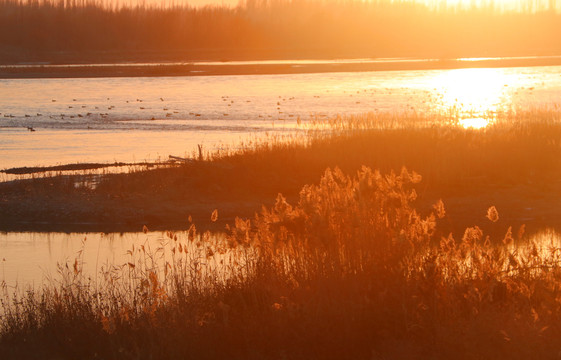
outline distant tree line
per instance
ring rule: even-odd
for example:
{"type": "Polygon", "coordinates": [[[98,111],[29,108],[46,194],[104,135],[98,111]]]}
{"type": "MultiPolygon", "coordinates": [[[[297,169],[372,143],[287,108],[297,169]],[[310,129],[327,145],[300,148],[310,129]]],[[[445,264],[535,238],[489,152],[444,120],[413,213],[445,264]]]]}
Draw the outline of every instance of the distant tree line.
{"type": "Polygon", "coordinates": [[[384,57],[407,56],[435,57],[529,55],[561,54],[561,15],[554,11],[493,11],[494,7],[448,8],[440,9],[415,2],[383,1],[363,2],[359,1],[275,0],[249,0],[236,7],[212,6],[197,8],[187,5],[175,6],[123,5],[93,0],[0,0],[0,62],[42,61],[177,60],[207,59],[222,60],[257,58],[339,57],[384,57]]]}

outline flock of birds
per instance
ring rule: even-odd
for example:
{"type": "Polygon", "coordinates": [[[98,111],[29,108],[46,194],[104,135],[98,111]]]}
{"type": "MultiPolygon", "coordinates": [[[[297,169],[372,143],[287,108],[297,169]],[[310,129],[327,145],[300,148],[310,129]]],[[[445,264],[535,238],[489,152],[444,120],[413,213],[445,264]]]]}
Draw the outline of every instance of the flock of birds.
{"type": "MultiPolygon", "coordinates": [[[[239,97],[222,96],[214,101],[215,106],[205,104],[198,108],[203,111],[196,112],[185,109],[189,104],[157,97],[145,100],[140,98],[125,100],[120,104],[108,97],[101,101],[82,101],[75,98],[71,100],[52,99],[51,103],[57,103],[54,110],[49,110],[47,105],[42,108],[49,118],[55,120],[66,120],[83,118],[85,122],[76,124],[89,128],[99,128],[95,123],[102,124],[116,119],[131,120],[160,120],[173,118],[183,120],[208,119],[215,120],[219,118],[228,119],[244,116],[242,120],[261,120],[284,121],[293,119],[300,123],[300,118],[311,114],[317,118],[325,118],[332,114],[329,110],[313,113],[304,113],[309,107],[313,108],[318,99],[323,98],[317,107],[328,106],[332,105],[331,100],[343,104],[345,112],[349,111],[358,112],[384,110],[384,106],[389,107],[385,102],[400,100],[404,109],[413,111],[441,102],[441,98],[436,91],[411,92],[406,89],[393,89],[389,88],[381,89],[372,88],[352,91],[331,92],[327,90],[325,95],[296,96],[254,97],[243,99],[239,97]],[[401,94],[401,99],[396,98],[392,100],[394,94],[401,94]],[[243,106],[248,106],[254,108],[246,111],[243,106]],[[213,110],[205,109],[204,105],[213,110]]],[[[25,113],[24,118],[33,118],[40,121],[24,122],[22,117],[5,113],[4,118],[18,118],[18,122],[30,132],[35,132],[37,128],[44,117],[42,113],[38,113],[34,116],[25,113]]]]}
{"type": "MultiPolygon", "coordinates": [[[[137,98],[134,100],[128,100],[124,101],[127,107],[131,111],[135,111],[130,105],[134,103],[138,104],[135,108],[136,110],[153,112],[148,116],[139,116],[140,120],[144,118],[148,120],[160,120],[166,118],[194,119],[201,118],[206,118],[213,115],[196,112],[183,110],[171,104],[161,107],[155,105],[155,101],[162,103],[166,101],[163,97],[159,97],[158,100],[145,100],[137,98]]],[[[63,104],[65,111],[55,114],[47,114],[50,119],[64,120],[81,118],[90,119],[92,123],[99,121],[111,120],[110,111],[117,109],[117,105],[111,104],[103,105],[101,101],[94,104],[85,105],[77,99],[72,99],[72,105],[63,104]],[[83,110],[78,112],[71,112],[76,109],[83,110]]],[[[270,104],[275,106],[275,110],[265,114],[256,115],[258,119],[269,119],[285,121],[288,118],[298,118],[298,123],[300,122],[298,113],[283,111],[282,106],[287,102],[296,100],[295,97],[278,96],[278,100],[270,104]],[[275,111],[278,116],[273,116],[275,111]]],[[[222,113],[222,117],[226,118],[237,111],[232,109],[236,104],[248,104],[252,103],[252,99],[241,100],[233,98],[229,96],[221,96],[220,101],[227,106],[222,113]]],[[[23,127],[32,132],[36,131],[37,122],[35,126],[27,124],[23,127]]],[[[36,118],[43,117],[43,113],[37,113],[36,116],[25,114],[23,118],[36,118]]],[[[4,118],[18,118],[18,116],[11,114],[4,114],[4,118]]],[[[52,99],[51,103],[61,103],[56,99],[52,99]]],[[[320,117],[326,117],[326,114],[319,114],[320,117]]],[[[106,98],[106,101],[111,101],[111,98],[106,98]]],[[[317,94],[314,98],[321,98],[317,94]]],[[[59,112],[62,107],[58,107],[59,112]]],[[[88,129],[93,128],[88,125],[88,129]]]]}

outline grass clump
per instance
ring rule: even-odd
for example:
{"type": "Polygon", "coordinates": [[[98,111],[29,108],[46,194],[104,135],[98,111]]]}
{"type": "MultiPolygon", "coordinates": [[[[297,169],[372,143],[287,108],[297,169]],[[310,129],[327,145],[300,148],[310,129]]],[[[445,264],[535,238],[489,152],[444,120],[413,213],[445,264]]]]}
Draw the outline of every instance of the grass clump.
{"type": "MultiPolygon", "coordinates": [[[[421,176],[409,170],[383,173],[364,167],[352,176],[336,168],[326,170],[318,183],[304,186],[294,204],[279,194],[274,203],[249,219],[236,218],[224,236],[213,237],[207,232],[199,233],[193,224],[187,231],[168,232],[158,249],[131,248],[130,261],[121,266],[104,269],[98,282],[82,274],[79,260],[62,270],[61,281],[24,294],[4,296],[0,326],[0,349],[7,358],[35,358],[39,353],[46,358],[227,358],[236,359],[319,358],[348,359],[393,358],[551,358],[558,354],[560,308],[558,290],[561,283],[559,247],[542,247],[508,230],[499,238],[490,238],[477,226],[470,227],[458,238],[442,230],[447,217],[443,201],[437,201],[431,210],[419,211],[415,205],[421,176]]],[[[496,208],[488,209],[489,221],[502,221],[496,208]]],[[[210,216],[216,221],[218,211],[210,216]]]]}

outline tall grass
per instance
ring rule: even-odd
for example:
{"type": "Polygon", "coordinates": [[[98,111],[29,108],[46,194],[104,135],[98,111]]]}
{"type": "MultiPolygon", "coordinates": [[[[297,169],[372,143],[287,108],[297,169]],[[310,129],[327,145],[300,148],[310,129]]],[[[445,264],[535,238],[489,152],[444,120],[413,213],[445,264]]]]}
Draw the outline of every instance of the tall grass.
{"type": "MultiPolygon", "coordinates": [[[[82,275],[80,260],[61,268],[61,281],[17,295],[4,294],[0,327],[0,348],[4,358],[111,358],[253,359],[304,358],[339,359],[402,358],[552,358],[557,356],[560,331],[559,285],[561,280],[559,247],[539,252],[537,244],[524,241],[523,233],[509,228],[501,238],[489,239],[478,226],[467,228],[462,236],[438,235],[440,225],[446,218],[445,205],[439,200],[430,211],[419,212],[414,205],[421,176],[404,168],[399,172],[381,173],[365,167],[350,176],[337,169],[327,169],[318,184],[303,186],[298,202],[290,204],[279,194],[273,207],[265,207],[252,219],[236,219],[224,237],[211,238],[208,233],[199,234],[193,224],[186,232],[169,232],[160,249],[134,248],[130,250],[131,262],[106,270],[97,282],[82,275]]],[[[496,209],[489,209],[489,221],[501,221],[496,209]]]]}
{"type": "Polygon", "coordinates": [[[302,1],[249,1],[236,7],[213,6],[196,8],[187,5],[173,6],[120,5],[116,3],[92,1],[59,1],[51,0],[29,1],[1,0],[0,5],[0,61],[5,62],[32,61],[83,62],[195,60],[200,59],[229,60],[242,59],[342,57],[385,57],[408,56],[439,58],[477,56],[542,55],[560,54],[561,49],[556,35],[560,30],[559,13],[532,8],[517,12],[503,11],[493,5],[464,9],[433,7],[414,2],[302,1]]]}

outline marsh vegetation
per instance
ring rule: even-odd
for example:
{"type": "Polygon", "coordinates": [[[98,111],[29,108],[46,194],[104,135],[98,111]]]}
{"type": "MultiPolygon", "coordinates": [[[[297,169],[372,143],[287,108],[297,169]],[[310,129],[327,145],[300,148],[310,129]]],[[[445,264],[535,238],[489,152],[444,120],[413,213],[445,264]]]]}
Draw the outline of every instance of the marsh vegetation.
{"type": "MultiPolygon", "coordinates": [[[[198,234],[194,225],[184,232],[168,232],[159,249],[131,248],[129,262],[105,269],[97,280],[82,275],[80,259],[63,267],[57,281],[19,295],[4,294],[0,347],[7,358],[33,358],[39,354],[46,358],[232,358],[236,359],[269,358],[448,358],[452,356],[468,359],[490,356],[515,358],[546,357],[557,353],[558,324],[559,247],[524,242],[523,229],[508,228],[502,238],[490,237],[475,225],[458,236],[443,234],[439,225],[446,216],[445,204],[438,200],[431,211],[420,213],[413,206],[421,176],[404,168],[398,173],[383,174],[365,167],[352,177],[337,169],[327,169],[318,184],[303,187],[298,202],[292,205],[280,194],[272,207],[266,207],[251,220],[236,219],[227,229],[227,236],[213,241],[208,233],[198,234]]],[[[484,221],[497,225],[501,221],[499,213],[491,206],[484,221]]]]}
{"type": "Polygon", "coordinates": [[[318,119],[309,132],[280,137],[271,135],[249,142],[236,149],[204,153],[205,160],[147,171],[133,171],[128,174],[118,174],[47,177],[0,184],[3,197],[1,212],[2,230],[23,230],[80,231],[80,226],[87,226],[81,231],[138,231],[145,224],[151,229],[168,230],[185,230],[187,216],[191,214],[198,225],[208,222],[208,214],[217,208],[221,211],[220,228],[238,216],[250,217],[263,204],[270,205],[279,192],[294,202],[302,186],[316,182],[326,168],[340,167],[345,174],[353,174],[364,165],[385,173],[406,166],[423,175],[421,206],[443,197],[453,215],[449,225],[457,231],[477,223],[477,215],[481,209],[493,205],[501,209],[504,217],[513,227],[525,223],[538,229],[548,226],[557,226],[559,218],[553,195],[559,193],[560,151],[561,124],[557,110],[537,110],[524,112],[501,114],[494,123],[482,130],[460,127],[454,115],[376,114],[334,118],[328,121],[318,119]],[[84,185],[93,176],[96,182],[95,189],[84,185]],[[39,210],[35,203],[42,203],[39,210]]]}
{"type": "MultiPolygon", "coordinates": [[[[127,174],[108,174],[94,188],[76,187],[72,177],[36,179],[3,184],[4,204],[2,218],[25,210],[24,201],[44,200],[43,214],[57,214],[49,209],[49,196],[61,193],[70,204],[84,203],[84,209],[110,211],[108,217],[114,221],[135,203],[147,213],[180,220],[180,226],[171,227],[158,248],[131,247],[127,263],[103,268],[96,279],[84,275],[80,258],[61,267],[59,277],[43,287],[14,294],[4,287],[0,328],[0,348],[7,358],[78,358],[271,358],[466,358],[550,358],[558,355],[560,252],[557,242],[532,242],[528,234],[557,224],[561,139],[559,112],[545,110],[502,114],[485,129],[476,130],[454,125],[457,119],[425,117],[412,114],[341,117],[320,123],[306,136],[280,140],[268,138],[235,151],[205,154],[205,159],[181,166],[127,174]],[[205,221],[226,232],[224,237],[212,237],[202,228],[205,221]]],[[[153,218],[146,229],[170,224],[153,218]]],[[[132,213],[130,219],[147,220],[132,213]]],[[[88,212],[68,215],[88,217],[88,212]]]]}

